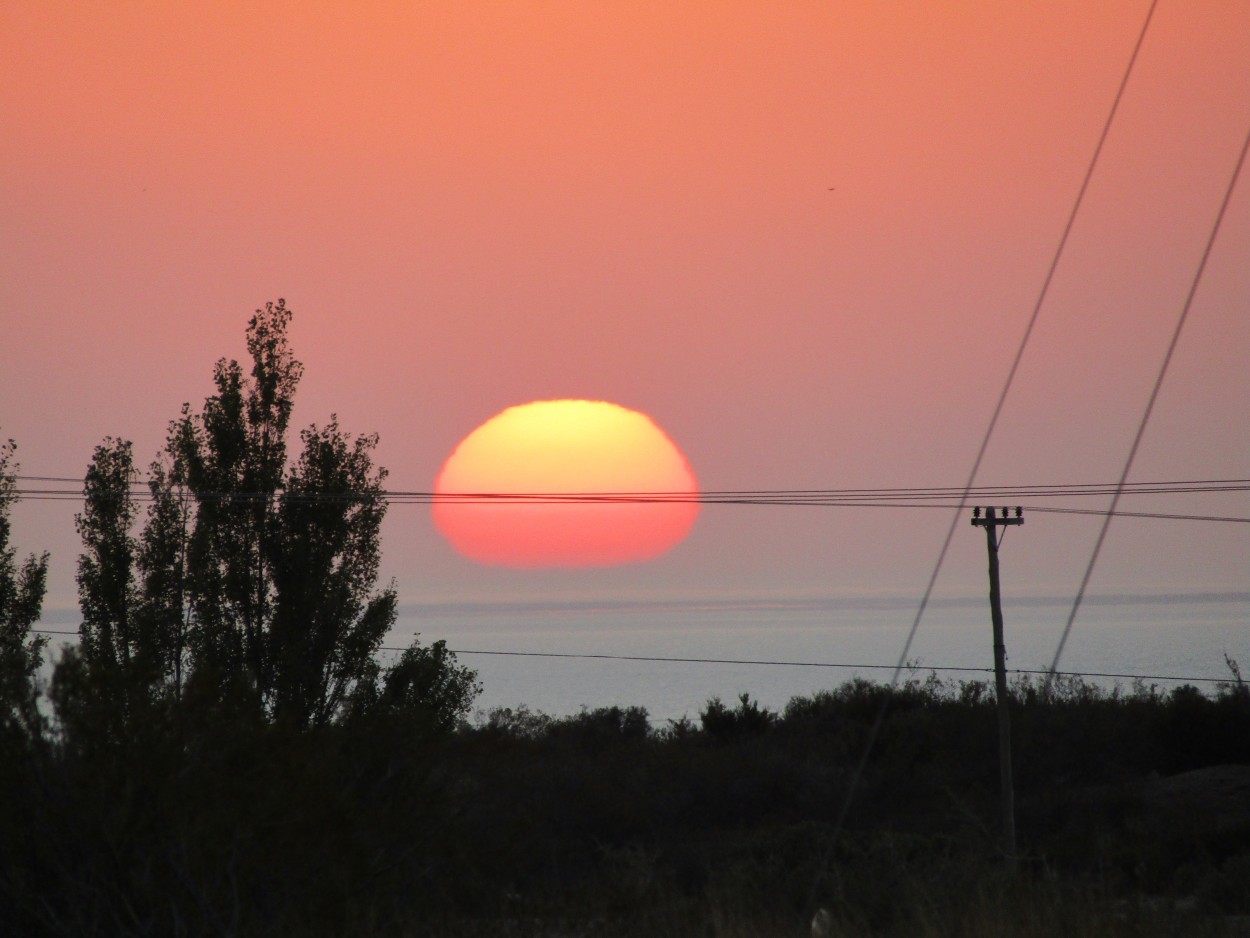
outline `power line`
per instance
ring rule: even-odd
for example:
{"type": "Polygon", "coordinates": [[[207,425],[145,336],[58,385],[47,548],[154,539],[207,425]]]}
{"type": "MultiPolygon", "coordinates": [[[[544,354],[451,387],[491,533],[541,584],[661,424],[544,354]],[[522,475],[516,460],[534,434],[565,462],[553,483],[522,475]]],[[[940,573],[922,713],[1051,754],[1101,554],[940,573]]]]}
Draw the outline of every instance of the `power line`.
{"type": "MultiPolygon", "coordinates": [[[[895,665],[834,662],[815,662],[759,659],[733,659],[663,656],[500,651],[465,649],[449,649],[458,655],[488,655],[529,657],[591,659],[756,666],[799,667],[876,670],[893,669],[895,665]]],[[[1047,669],[1007,669],[1008,673],[1020,675],[1043,675],[1078,676],[1121,679],[1166,680],[1218,683],[1225,683],[1228,679],[1220,678],[1077,671],[1052,672],[1047,669]]],[[[968,673],[993,673],[993,667],[935,666],[923,665],[915,669],[921,671],[961,672],[968,673]]],[[[387,647],[381,650],[400,651],[404,649],[387,647]]]]}
{"type": "MultiPolygon", "coordinates": [[[[509,657],[528,657],[583,660],[605,660],[664,663],[757,666],[866,670],[892,670],[896,665],[841,662],[824,662],[760,659],[745,659],[597,653],[581,653],[470,649],[448,649],[452,654],[509,657]]],[[[1226,683],[1228,679],[1220,678],[1174,675],[1070,671],[1054,672],[1044,669],[1008,669],[1008,673],[1019,675],[1050,675],[1139,680],[1162,680],[1196,683],[1226,683]]],[[[974,673],[992,673],[992,668],[969,666],[926,665],[915,668],[920,671],[974,673]]],[[[78,631],[33,628],[33,632],[50,635],[78,635],[78,631]]],[[[402,652],[407,649],[397,646],[380,646],[379,651],[402,652]]]]}
{"type": "MultiPolygon", "coordinates": [[[[598,498],[579,498],[539,500],[531,499],[512,501],[505,497],[490,501],[467,500],[456,502],[464,505],[502,504],[527,506],[612,504],[627,505],[683,504],[818,508],[950,509],[954,503],[947,501],[926,501],[918,502],[857,499],[791,500],[779,498],[756,499],[744,498],[737,499],[622,497],[605,497],[598,498]]],[[[1222,523],[1250,524],[1250,516],[1237,516],[1171,512],[1154,512],[1031,505],[1017,503],[1017,507],[1033,512],[1062,515],[1133,518],[1138,519],[1222,523]]],[[[38,496],[26,498],[32,501],[65,501],[70,499],[38,496]]]]}
{"type": "Polygon", "coordinates": [[[1204,272],[1250,147],[1250,130],[1248,130],[1233,171],[1187,294],[1123,467],[1120,477],[1075,597],[1067,622],[1059,640],[1052,663],[1052,670],[1057,668],[1094,569],[1119,500],[1128,487],[1127,479],[1132,467],[1190,311],[1204,272]]]}
{"type": "MultiPolygon", "coordinates": [[[[956,496],[965,493],[987,497],[1010,496],[1020,494],[1059,494],[1090,495],[1107,494],[1118,486],[1120,482],[1097,482],[1093,483],[1047,483],[1004,485],[795,489],[730,489],[689,491],[535,491],[440,493],[426,490],[380,489],[374,494],[387,498],[407,498],[437,500],[451,500],[467,498],[620,497],[728,497],[893,495],[901,493],[956,496]]],[[[1250,479],[1188,479],[1125,483],[1127,489],[1149,492],[1244,491],[1250,486],[1250,479]]],[[[76,489],[18,489],[22,491],[82,496],[83,478],[42,476],[15,474],[13,479],[24,482],[54,482],[75,484],[76,489]]],[[[207,490],[194,493],[186,491],[198,497],[270,497],[272,493],[234,490],[207,490]]],[[[145,480],[135,480],[129,484],[134,496],[150,496],[145,480]]],[[[335,493],[298,492],[303,497],[360,497],[335,493]]]]}
{"type": "MultiPolygon", "coordinates": [[[[1070,483],[1064,484],[989,486],[961,489],[949,487],[899,488],[709,490],[698,492],[510,492],[440,493],[424,491],[384,490],[368,493],[294,492],[265,493],[232,491],[185,493],[194,499],[244,502],[279,499],[294,502],[342,502],[382,500],[391,505],[426,504],[465,505],[670,504],[818,507],[948,507],[974,497],[989,500],[1010,500],[1018,505],[1021,498],[1082,498],[1116,493],[1117,486],[1110,483],[1070,483]]],[[[1250,491],[1250,479],[1189,480],[1130,483],[1119,489],[1122,494],[1141,495],[1224,494],[1250,491]]],[[[80,501],[85,497],[80,489],[22,487],[14,490],[19,499],[34,501],[80,501]]],[[[1121,516],[1173,520],[1247,523],[1250,518],[1185,513],[1125,512],[1121,516]]],[[[1074,514],[1106,514],[1103,510],[1093,509],[1029,506],[1034,511],[1074,514]]],[[[128,493],[135,502],[152,502],[156,496],[137,487],[128,493]]],[[[26,482],[60,477],[18,476],[26,482]]]]}

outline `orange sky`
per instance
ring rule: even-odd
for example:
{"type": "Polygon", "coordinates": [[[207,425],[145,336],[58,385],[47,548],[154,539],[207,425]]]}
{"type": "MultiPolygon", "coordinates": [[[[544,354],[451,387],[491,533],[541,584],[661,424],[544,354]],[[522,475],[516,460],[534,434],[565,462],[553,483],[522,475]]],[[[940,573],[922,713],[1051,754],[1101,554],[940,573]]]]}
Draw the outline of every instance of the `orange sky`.
{"type": "MultiPolygon", "coordinates": [[[[1147,2],[901,3],[282,3],[278,4],[28,3],[0,7],[0,425],[30,474],[79,475],[104,434],[128,436],[145,459],[184,400],[202,400],[217,356],[240,356],[250,310],[281,295],[295,311],[294,348],[307,367],[295,422],[324,421],[333,409],[347,428],[381,433],[380,456],[396,489],[428,489],[445,455],[474,426],[513,403],[566,396],[610,400],[651,414],[678,441],[706,489],[953,485],[963,482],[1144,16],[1147,2]]],[[[1113,481],[1120,466],[1250,118],[1250,19],[1234,0],[1163,0],[981,477],[997,484],[1113,481]]],[[[921,589],[947,521],[940,512],[705,509],[689,540],[657,563],[615,572],[528,575],[479,569],[451,552],[419,508],[396,507],[387,523],[386,562],[407,597],[576,592],[660,595],[733,591],[774,595],[921,589]]],[[[1243,183],[1232,204],[1133,478],[1250,478],[1250,186],[1243,183]]],[[[1113,527],[1095,588],[1246,588],[1250,557],[1248,527],[1124,521],[1113,527]]],[[[1039,518],[1013,546],[1020,588],[1061,591],[1074,587],[1096,527],[1085,519],[1039,518]]],[[[53,549],[53,598],[73,602],[72,505],[23,505],[15,519],[22,549],[53,549]]],[[[950,563],[951,589],[982,589],[981,543],[970,534],[950,563]]],[[[1248,516],[1246,498],[1141,506],[1248,516]]]]}

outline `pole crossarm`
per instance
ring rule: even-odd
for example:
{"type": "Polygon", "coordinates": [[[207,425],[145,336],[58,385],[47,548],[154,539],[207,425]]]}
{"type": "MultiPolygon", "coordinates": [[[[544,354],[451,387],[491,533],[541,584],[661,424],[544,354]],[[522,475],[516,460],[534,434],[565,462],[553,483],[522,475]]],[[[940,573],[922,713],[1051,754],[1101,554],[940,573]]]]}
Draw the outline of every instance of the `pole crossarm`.
{"type": "Polygon", "coordinates": [[[979,506],[973,509],[974,513],[970,523],[974,526],[985,527],[1022,525],[1024,521],[1021,507],[1016,505],[1014,518],[1009,516],[1010,509],[1006,507],[1001,508],[1002,515],[997,515],[994,506],[983,509],[979,506]],[[984,509],[985,517],[980,515],[984,509]]]}

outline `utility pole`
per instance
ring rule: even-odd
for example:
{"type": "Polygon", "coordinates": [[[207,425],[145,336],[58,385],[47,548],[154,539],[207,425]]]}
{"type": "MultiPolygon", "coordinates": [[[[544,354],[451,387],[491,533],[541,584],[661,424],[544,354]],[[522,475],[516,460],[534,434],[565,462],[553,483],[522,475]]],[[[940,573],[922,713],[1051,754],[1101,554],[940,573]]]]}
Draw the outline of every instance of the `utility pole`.
{"type": "Polygon", "coordinates": [[[1002,537],[997,528],[1023,524],[1022,509],[1016,506],[1014,517],[1008,517],[1008,508],[1001,508],[1001,518],[992,506],[986,509],[984,518],[981,517],[981,507],[976,507],[973,514],[972,525],[986,528],[990,589],[989,594],[993,631],[996,693],[999,736],[999,755],[1004,839],[1004,848],[1009,864],[1014,866],[1016,859],[1016,843],[1008,700],[1008,693],[1005,665],[1006,661],[999,577],[998,549],[1002,537]]]}

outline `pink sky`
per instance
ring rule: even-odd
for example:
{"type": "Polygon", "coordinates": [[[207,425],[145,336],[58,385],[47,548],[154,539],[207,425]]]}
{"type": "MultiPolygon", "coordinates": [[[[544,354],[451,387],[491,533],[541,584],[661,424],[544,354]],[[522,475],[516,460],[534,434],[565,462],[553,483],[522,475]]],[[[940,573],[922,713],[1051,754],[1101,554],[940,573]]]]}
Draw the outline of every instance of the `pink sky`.
{"type": "MultiPolygon", "coordinates": [[[[1147,2],[901,3],[276,3],[263,6],[48,2],[0,7],[0,426],[29,474],[79,476],[104,435],[129,437],[146,463],[183,401],[201,402],[218,356],[240,357],[250,311],[281,295],[294,310],[293,347],[306,366],[295,424],[338,418],[348,430],[378,433],[393,488],[427,490],[454,444],[506,406],[543,398],[603,398],[650,414],[682,448],[706,490],[961,485],[1027,320],[1148,6],[1147,2]]],[[[980,479],[985,485],[1110,481],[1117,477],[1250,120],[1250,17],[1232,0],[1162,0],[980,479]]],[[[939,511],[707,507],[687,541],[657,562],[607,570],[540,573],[482,568],[456,555],[433,528],[427,507],[395,506],[386,525],[386,571],[411,601],[512,596],[788,596],[882,591],[920,594],[950,517],[939,511]]],[[[1242,178],[1132,476],[1134,480],[1250,478],[1250,185],[1242,178]]],[[[1123,519],[1115,523],[1092,587],[1109,592],[1248,588],[1250,526],[1123,519]]],[[[1019,591],[1074,591],[1098,525],[1092,519],[1037,514],[1011,541],[1005,574],[1019,591]]],[[[53,550],[50,605],[73,605],[73,504],[29,503],[14,513],[19,548],[53,550]]],[[[971,528],[957,540],[941,586],[961,593],[984,589],[984,542],[971,528]]],[[[1128,508],[1250,516],[1250,498],[1140,499],[1128,508]]]]}

